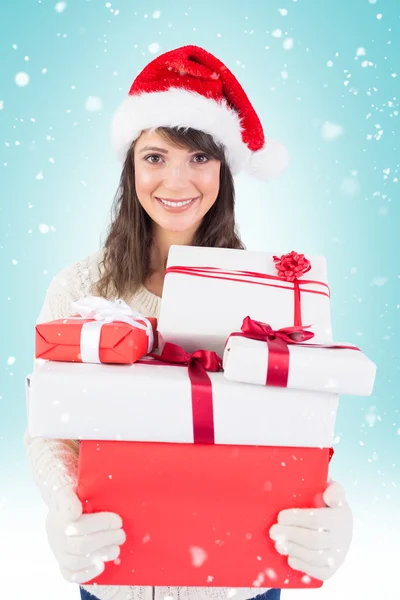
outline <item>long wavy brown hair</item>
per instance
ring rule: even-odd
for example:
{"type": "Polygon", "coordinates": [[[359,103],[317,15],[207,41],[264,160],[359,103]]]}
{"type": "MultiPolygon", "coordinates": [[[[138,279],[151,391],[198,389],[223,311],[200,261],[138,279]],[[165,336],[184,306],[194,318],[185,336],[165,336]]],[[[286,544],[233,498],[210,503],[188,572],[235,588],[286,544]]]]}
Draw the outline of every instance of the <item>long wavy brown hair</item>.
{"type": "MultiPolygon", "coordinates": [[[[108,297],[112,295],[124,298],[135,293],[146,281],[151,274],[150,253],[152,242],[152,220],[141,205],[136,194],[135,181],[134,154],[135,141],[127,152],[121,175],[120,180],[111,211],[111,222],[104,245],[104,252],[100,266],[102,273],[100,278],[94,286],[93,292],[99,296],[108,297]]],[[[223,148],[217,144],[209,134],[190,128],[163,128],[152,129],[175,147],[186,148],[190,151],[199,151],[221,162],[219,191],[217,200],[205,215],[194,236],[191,246],[199,246],[245,249],[237,231],[234,214],[235,194],[233,178],[226,161],[223,148]]]]}

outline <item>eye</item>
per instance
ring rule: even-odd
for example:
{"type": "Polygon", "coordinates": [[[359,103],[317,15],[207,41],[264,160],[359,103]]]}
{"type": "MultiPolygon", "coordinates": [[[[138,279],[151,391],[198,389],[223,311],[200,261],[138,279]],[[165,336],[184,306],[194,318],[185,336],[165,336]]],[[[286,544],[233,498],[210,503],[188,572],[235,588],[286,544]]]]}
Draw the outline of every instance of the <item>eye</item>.
{"type": "Polygon", "coordinates": [[[147,160],[150,159],[155,158],[160,159],[161,157],[161,156],[157,154],[154,154],[146,156],[144,160],[150,163],[151,164],[159,164],[159,161],[147,160]]]}
{"type": "Polygon", "coordinates": [[[204,164],[209,161],[209,159],[207,155],[203,154],[197,154],[192,158],[196,159],[197,158],[204,159],[206,160],[196,161],[194,162],[198,162],[200,164],[204,163],[204,164]]]}

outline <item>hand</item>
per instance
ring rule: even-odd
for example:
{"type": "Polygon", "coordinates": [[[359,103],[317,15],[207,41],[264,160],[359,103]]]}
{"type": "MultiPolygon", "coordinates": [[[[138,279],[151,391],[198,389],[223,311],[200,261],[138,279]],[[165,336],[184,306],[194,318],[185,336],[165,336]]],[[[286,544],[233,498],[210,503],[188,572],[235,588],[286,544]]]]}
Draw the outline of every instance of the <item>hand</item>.
{"type": "Polygon", "coordinates": [[[275,547],[280,554],[288,555],[288,562],[289,566],[314,578],[322,580],[328,579],[337,571],[344,561],[351,543],[353,526],[353,519],[351,511],[346,501],[344,489],[339,483],[331,481],[323,495],[327,508],[299,509],[282,510],[278,516],[278,524],[273,525],[270,530],[270,537],[276,541],[275,547]]]}
{"type": "Polygon", "coordinates": [[[117,514],[109,512],[101,512],[90,514],[82,514],[82,505],[72,485],[61,489],[56,493],[49,510],[46,520],[46,528],[49,544],[58,562],[62,575],[67,581],[81,584],[90,580],[99,575],[105,568],[104,562],[117,559],[120,551],[119,545],[125,542],[126,536],[122,528],[122,520],[117,514]]]}

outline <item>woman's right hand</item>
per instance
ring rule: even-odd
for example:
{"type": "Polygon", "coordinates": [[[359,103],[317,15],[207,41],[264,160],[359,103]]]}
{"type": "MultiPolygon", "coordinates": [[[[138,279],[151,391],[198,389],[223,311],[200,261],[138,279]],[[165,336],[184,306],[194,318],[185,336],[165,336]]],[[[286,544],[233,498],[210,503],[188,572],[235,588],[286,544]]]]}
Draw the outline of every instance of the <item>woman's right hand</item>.
{"type": "Polygon", "coordinates": [[[126,536],[122,528],[122,520],[119,515],[109,512],[101,512],[89,514],[82,514],[82,504],[77,495],[74,486],[67,486],[54,493],[46,520],[46,528],[49,544],[58,562],[62,575],[67,581],[81,584],[89,581],[104,571],[106,561],[116,560],[120,552],[119,545],[125,542],[126,536]]]}

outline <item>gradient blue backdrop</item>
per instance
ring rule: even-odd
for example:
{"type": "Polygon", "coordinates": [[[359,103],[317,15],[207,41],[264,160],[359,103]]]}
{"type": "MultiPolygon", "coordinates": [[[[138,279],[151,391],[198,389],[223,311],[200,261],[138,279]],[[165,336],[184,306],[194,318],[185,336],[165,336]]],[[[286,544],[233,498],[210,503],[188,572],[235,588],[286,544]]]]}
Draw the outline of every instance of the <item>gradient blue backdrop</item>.
{"type": "Polygon", "coordinates": [[[0,362],[0,515],[5,519],[14,506],[28,507],[37,494],[28,473],[22,441],[26,421],[24,376],[32,367],[34,325],[51,278],[62,268],[95,250],[104,237],[120,168],[111,150],[109,132],[111,117],[140,70],[158,54],[183,44],[197,44],[216,54],[238,77],[263,122],[266,134],[285,142],[291,154],[291,166],[281,178],[266,185],[240,174],[237,180],[237,218],[246,247],[284,253],[292,249],[326,256],[332,297],[334,339],[358,344],[379,365],[373,397],[341,397],[331,475],[343,483],[358,515],[365,515],[384,529],[400,528],[397,510],[400,498],[399,335],[399,133],[400,57],[399,3],[388,0],[318,0],[240,2],[204,0],[200,2],[119,0],[114,2],[76,0],[67,2],[64,10],[53,1],[16,0],[4,3],[0,24],[0,301],[1,327],[0,362]],[[29,76],[29,84],[20,87],[14,78],[21,72],[29,76]]]}

